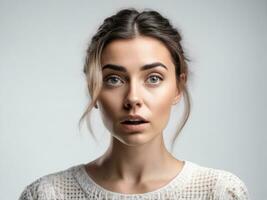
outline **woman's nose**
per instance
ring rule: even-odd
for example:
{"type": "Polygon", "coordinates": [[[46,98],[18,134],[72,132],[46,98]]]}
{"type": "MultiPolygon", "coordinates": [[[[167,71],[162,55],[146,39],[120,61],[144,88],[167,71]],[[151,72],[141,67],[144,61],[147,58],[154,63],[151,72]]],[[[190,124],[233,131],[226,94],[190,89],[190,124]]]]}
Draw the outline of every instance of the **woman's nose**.
{"type": "Polygon", "coordinates": [[[138,107],[140,107],[142,105],[142,101],[140,92],[140,88],[138,88],[137,84],[129,84],[129,88],[128,86],[126,96],[124,102],[124,108],[128,109],[132,109],[138,107]]]}

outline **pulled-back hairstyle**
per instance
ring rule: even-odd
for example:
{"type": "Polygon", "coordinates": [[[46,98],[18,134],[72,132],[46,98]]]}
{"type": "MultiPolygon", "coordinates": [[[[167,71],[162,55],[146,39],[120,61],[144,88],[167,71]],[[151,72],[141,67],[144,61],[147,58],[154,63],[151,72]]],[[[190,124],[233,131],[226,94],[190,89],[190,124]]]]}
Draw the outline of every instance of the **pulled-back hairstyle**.
{"type": "Polygon", "coordinates": [[[79,125],[84,118],[87,117],[87,126],[95,139],[96,139],[91,127],[90,120],[90,112],[96,104],[102,85],[101,55],[106,45],[112,41],[118,39],[131,39],[140,36],[146,36],[154,38],[161,41],[166,46],[170,53],[173,62],[175,66],[175,70],[178,90],[183,93],[185,108],[183,115],[183,119],[178,128],[173,138],[171,149],[173,149],[173,145],[177,137],[184,126],[190,114],[190,96],[186,84],[188,77],[188,68],[187,61],[189,61],[184,54],[184,51],[181,44],[181,36],[177,29],[172,26],[169,21],[155,10],[147,9],[139,13],[135,8],[129,8],[127,9],[122,9],[115,14],[105,19],[103,23],[98,29],[96,34],[92,38],[86,53],[86,57],[83,71],[86,76],[88,89],[91,99],[89,104],[79,121],[79,125]],[[180,74],[182,73],[186,74],[184,79],[180,79],[180,74]]]}

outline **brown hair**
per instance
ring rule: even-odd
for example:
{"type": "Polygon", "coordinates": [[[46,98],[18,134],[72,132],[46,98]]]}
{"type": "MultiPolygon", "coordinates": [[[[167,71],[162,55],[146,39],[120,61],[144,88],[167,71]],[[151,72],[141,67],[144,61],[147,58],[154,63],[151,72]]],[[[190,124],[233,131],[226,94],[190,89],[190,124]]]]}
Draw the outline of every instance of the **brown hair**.
{"type": "Polygon", "coordinates": [[[127,9],[122,9],[115,14],[105,19],[103,23],[98,29],[96,34],[92,38],[86,53],[86,57],[83,71],[86,76],[91,101],[80,119],[79,126],[81,122],[86,116],[88,117],[87,126],[95,139],[96,139],[91,127],[90,120],[90,112],[95,105],[102,86],[101,55],[103,50],[107,44],[116,39],[130,39],[139,36],[149,36],[162,41],[171,53],[172,60],[175,66],[177,85],[180,91],[182,91],[185,101],[185,109],[183,115],[183,120],[179,126],[173,138],[171,150],[173,149],[173,145],[176,139],[189,117],[191,105],[190,100],[190,96],[186,84],[188,77],[188,66],[186,62],[190,60],[185,56],[181,43],[182,38],[178,30],[171,25],[169,21],[155,10],[147,9],[139,13],[135,8],[129,8],[127,9]],[[180,74],[185,73],[185,80],[180,79],[180,74]]]}

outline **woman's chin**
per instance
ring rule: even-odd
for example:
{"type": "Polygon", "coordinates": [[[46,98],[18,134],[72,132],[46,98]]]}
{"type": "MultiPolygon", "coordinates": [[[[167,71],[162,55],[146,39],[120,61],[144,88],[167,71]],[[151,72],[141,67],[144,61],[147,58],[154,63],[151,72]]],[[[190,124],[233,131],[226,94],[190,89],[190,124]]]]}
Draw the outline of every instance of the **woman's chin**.
{"type": "Polygon", "coordinates": [[[128,146],[139,146],[147,143],[151,140],[154,139],[147,133],[141,132],[137,132],[135,133],[127,134],[116,136],[115,135],[116,139],[117,139],[122,143],[128,146]]]}

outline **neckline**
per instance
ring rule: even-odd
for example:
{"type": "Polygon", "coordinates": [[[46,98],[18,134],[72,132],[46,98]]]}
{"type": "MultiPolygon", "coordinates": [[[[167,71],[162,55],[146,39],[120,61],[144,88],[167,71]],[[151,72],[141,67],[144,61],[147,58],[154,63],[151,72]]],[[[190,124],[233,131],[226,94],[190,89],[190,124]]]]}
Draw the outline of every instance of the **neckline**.
{"type": "Polygon", "coordinates": [[[94,191],[104,192],[106,195],[117,196],[122,196],[126,197],[141,196],[151,195],[157,193],[159,193],[168,189],[174,185],[174,182],[176,186],[180,185],[184,183],[186,179],[186,175],[189,168],[190,162],[191,161],[183,160],[184,164],[182,168],[177,175],[173,177],[169,182],[162,186],[158,188],[148,192],[142,193],[123,193],[112,191],[108,189],[105,188],[94,181],[87,172],[84,164],[79,165],[78,170],[78,174],[76,174],[76,177],[79,183],[82,188],[86,193],[90,193],[90,189],[91,191],[93,185],[94,191]]]}

